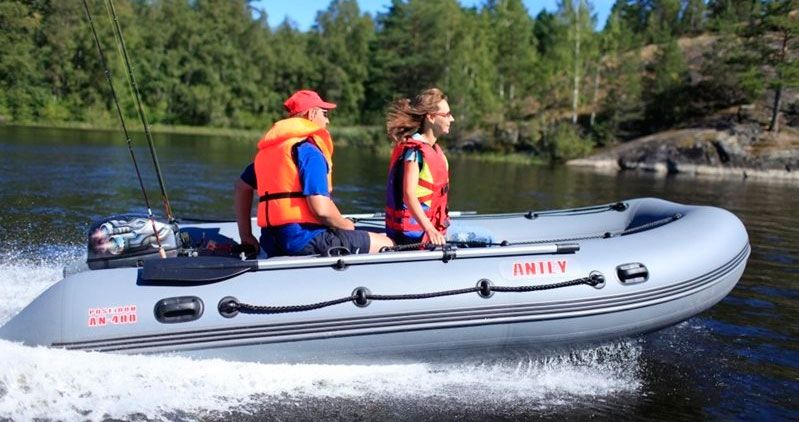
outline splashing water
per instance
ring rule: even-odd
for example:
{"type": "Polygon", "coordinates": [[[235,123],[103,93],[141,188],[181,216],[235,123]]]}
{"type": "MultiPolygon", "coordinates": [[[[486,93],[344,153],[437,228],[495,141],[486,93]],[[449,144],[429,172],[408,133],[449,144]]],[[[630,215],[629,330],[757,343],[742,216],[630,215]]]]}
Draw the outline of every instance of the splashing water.
{"type": "Polygon", "coordinates": [[[85,260],[85,250],[77,247],[63,247],[59,248],[52,248],[45,254],[34,253],[30,251],[10,248],[13,252],[0,252],[0,306],[0,326],[7,321],[42,292],[57,281],[62,278],[64,266],[79,260],[85,260]],[[37,256],[49,256],[49,258],[38,258],[37,256]]]}
{"type": "Polygon", "coordinates": [[[624,348],[623,355],[637,355],[641,348],[630,344],[616,344],[578,353],[539,360],[531,359],[493,364],[325,365],[286,365],[231,362],[216,360],[199,360],[170,356],[129,356],[28,347],[0,340],[0,361],[15,363],[0,371],[0,416],[30,420],[42,418],[98,420],[142,415],[148,419],[163,419],[177,411],[197,415],[211,415],[231,411],[257,413],[269,402],[291,400],[298,402],[333,399],[377,401],[443,399],[463,407],[521,403],[531,407],[544,408],[567,404],[574,399],[634,391],[641,386],[635,376],[626,373],[631,361],[627,358],[597,359],[598,354],[612,355],[624,348]]]}
{"type": "MultiPolygon", "coordinates": [[[[589,349],[539,357],[528,352],[488,355],[472,360],[449,363],[425,363],[394,365],[286,365],[231,362],[218,360],[197,360],[174,356],[133,356],[32,347],[0,340],[0,362],[10,362],[0,368],[0,418],[59,420],[145,419],[150,420],[221,418],[233,411],[254,416],[275,414],[289,404],[299,409],[313,408],[313,404],[338,408],[342,402],[353,403],[351,411],[356,415],[363,405],[401,403],[423,406],[430,402],[444,402],[459,409],[522,407],[535,412],[604,395],[635,392],[641,387],[638,366],[642,346],[636,341],[620,341],[589,349]]],[[[61,278],[62,266],[81,258],[85,252],[78,248],[66,248],[49,260],[30,259],[18,254],[0,255],[0,323],[4,323],[48,287],[61,278]]]]}

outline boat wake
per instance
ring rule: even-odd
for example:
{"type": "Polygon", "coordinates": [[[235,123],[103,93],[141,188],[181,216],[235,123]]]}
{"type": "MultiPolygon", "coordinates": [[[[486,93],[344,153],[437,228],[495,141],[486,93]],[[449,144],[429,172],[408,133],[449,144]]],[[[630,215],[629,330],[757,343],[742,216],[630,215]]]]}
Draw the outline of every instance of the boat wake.
{"type": "MultiPolygon", "coordinates": [[[[523,414],[553,410],[602,397],[632,394],[641,388],[640,367],[641,343],[633,340],[624,340],[586,349],[541,356],[525,351],[497,352],[454,362],[377,365],[290,365],[245,363],[216,360],[196,360],[174,356],[133,356],[28,347],[0,340],[0,362],[10,362],[0,369],[0,418],[27,420],[180,419],[226,419],[233,415],[241,417],[267,415],[271,418],[310,418],[324,414],[332,418],[414,418],[433,415],[454,417],[453,409],[462,415],[523,414]]],[[[41,292],[61,278],[62,267],[78,259],[84,251],[76,249],[63,252],[59,257],[44,261],[8,254],[0,257],[0,325],[8,320],[41,292]]]]}

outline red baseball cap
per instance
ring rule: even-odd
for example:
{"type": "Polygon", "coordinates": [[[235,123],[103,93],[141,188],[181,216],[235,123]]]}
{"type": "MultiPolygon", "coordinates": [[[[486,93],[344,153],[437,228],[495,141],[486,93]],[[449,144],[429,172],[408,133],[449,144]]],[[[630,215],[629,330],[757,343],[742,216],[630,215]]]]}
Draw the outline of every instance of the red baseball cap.
{"type": "Polygon", "coordinates": [[[311,90],[300,90],[291,95],[284,103],[284,106],[289,115],[295,115],[306,111],[314,107],[319,107],[323,109],[332,109],[336,108],[336,104],[323,101],[317,93],[311,90]]]}

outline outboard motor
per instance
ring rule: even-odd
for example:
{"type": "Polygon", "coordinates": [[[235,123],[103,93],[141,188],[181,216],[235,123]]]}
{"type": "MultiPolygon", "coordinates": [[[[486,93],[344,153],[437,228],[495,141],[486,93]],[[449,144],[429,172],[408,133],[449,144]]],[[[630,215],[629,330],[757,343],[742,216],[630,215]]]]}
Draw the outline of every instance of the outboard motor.
{"type": "Polygon", "coordinates": [[[156,239],[156,235],[167,256],[177,256],[181,243],[178,235],[178,225],[155,219],[155,232],[152,224],[148,216],[140,214],[126,214],[108,217],[94,222],[89,231],[87,263],[90,269],[98,269],[141,266],[141,260],[159,258],[159,243],[156,239]]]}

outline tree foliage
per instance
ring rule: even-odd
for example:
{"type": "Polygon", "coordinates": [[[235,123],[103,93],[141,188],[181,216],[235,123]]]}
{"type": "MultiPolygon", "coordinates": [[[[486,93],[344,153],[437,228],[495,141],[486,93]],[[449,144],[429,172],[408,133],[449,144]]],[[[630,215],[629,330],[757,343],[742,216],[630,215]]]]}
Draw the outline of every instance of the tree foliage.
{"type": "MultiPolygon", "coordinates": [[[[767,92],[777,115],[789,93],[799,85],[796,0],[616,0],[607,22],[596,22],[592,0],[560,0],[556,9],[531,16],[522,0],[486,0],[478,6],[465,7],[457,0],[393,0],[387,10],[373,17],[360,11],[357,0],[332,0],[306,32],[288,20],[274,29],[267,25],[268,10],[255,10],[247,0],[113,0],[151,123],[262,129],[283,115],[282,101],[295,90],[309,87],[338,104],[334,120],[339,125],[382,125],[390,102],[436,85],[447,93],[456,119],[453,129],[459,146],[497,151],[527,151],[560,160],[584,153],[587,147],[621,141],[755,99],[767,92]],[[708,35],[714,42],[700,64],[692,63],[681,45],[708,35]]],[[[0,122],[86,121],[101,125],[114,125],[114,115],[104,72],[80,1],[0,0],[0,122]]],[[[107,11],[109,0],[89,0],[105,55],[125,112],[133,116],[135,110],[107,11]]]]}

